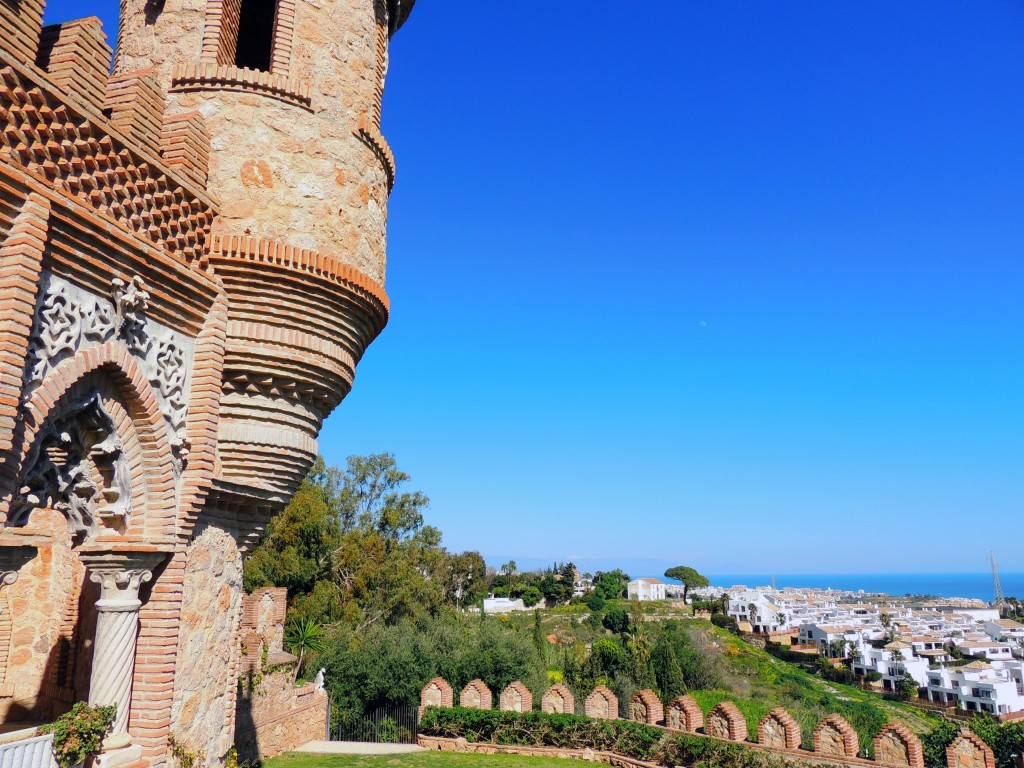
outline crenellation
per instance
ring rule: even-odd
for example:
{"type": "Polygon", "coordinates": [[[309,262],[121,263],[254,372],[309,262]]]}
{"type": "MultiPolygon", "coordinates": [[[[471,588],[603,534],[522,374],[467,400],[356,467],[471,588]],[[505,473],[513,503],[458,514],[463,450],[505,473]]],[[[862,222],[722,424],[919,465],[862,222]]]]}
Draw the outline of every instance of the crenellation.
{"type": "Polygon", "coordinates": [[[164,116],[166,105],[164,93],[157,79],[155,69],[150,69],[118,74],[110,77],[107,85],[104,109],[109,116],[111,126],[131,141],[135,142],[150,154],[159,155],[161,151],[164,116]]]}
{"type": "Polygon", "coordinates": [[[57,88],[77,98],[90,109],[97,112],[103,109],[112,51],[108,43],[100,20],[96,17],[89,17],[44,27],[41,32],[36,64],[48,74],[51,81],[57,88]]]}

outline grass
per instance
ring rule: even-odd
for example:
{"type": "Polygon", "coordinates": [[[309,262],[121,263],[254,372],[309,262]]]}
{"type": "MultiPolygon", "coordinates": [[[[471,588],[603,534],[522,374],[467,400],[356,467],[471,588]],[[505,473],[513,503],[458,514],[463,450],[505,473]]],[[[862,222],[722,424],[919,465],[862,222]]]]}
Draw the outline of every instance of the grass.
{"type": "Polygon", "coordinates": [[[468,768],[566,768],[567,761],[563,759],[504,755],[460,754],[448,752],[425,751],[410,754],[370,756],[358,755],[336,755],[301,753],[289,753],[264,762],[262,768],[442,768],[464,766],[468,768]]]}

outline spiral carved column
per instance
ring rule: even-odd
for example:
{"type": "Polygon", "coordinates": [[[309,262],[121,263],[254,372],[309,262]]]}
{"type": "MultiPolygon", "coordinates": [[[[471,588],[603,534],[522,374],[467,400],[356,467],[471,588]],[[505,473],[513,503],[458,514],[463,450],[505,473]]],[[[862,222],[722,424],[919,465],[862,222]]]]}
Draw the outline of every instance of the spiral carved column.
{"type": "Polygon", "coordinates": [[[154,553],[106,553],[82,557],[90,571],[90,579],[101,586],[101,595],[96,604],[97,618],[88,704],[92,706],[116,705],[116,715],[104,747],[108,749],[129,745],[132,737],[127,733],[141,602],[138,595],[142,584],[151,580],[153,568],[163,559],[163,555],[154,557],[154,553]]]}

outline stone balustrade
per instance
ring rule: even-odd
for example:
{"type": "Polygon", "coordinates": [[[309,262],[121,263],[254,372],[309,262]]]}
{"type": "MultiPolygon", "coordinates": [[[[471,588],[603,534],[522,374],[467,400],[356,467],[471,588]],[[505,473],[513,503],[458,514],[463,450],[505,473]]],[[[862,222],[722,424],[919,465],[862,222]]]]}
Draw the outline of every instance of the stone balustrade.
{"type": "MultiPolygon", "coordinates": [[[[801,748],[803,734],[795,718],[781,706],[771,710],[757,723],[757,740],[748,740],[748,723],[734,702],[723,700],[705,714],[691,695],[675,697],[666,707],[652,690],[640,690],[631,697],[627,710],[628,719],[672,731],[683,732],[717,740],[744,744],[788,758],[863,768],[882,766],[897,768],[925,768],[921,739],[903,722],[892,720],[872,740],[875,758],[871,760],[860,756],[860,741],[854,728],[839,714],[831,714],[821,720],[812,732],[813,750],[801,748]]],[[[996,768],[993,750],[973,733],[964,730],[946,749],[948,768],[996,768]]],[[[583,707],[585,716],[594,719],[619,719],[618,700],[607,686],[600,685],[586,697],[583,707]]],[[[565,684],[554,684],[541,696],[541,710],[546,713],[573,714],[576,699],[565,684]]],[[[499,701],[500,711],[529,712],[533,709],[533,695],[521,681],[514,681],[502,691],[499,701]]],[[[442,677],[431,679],[421,693],[421,710],[427,706],[452,707],[454,699],[452,688],[442,677]]],[[[482,680],[473,680],[461,690],[460,705],[465,708],[492,709],[491,689],[482,680]]],[[[475,745],[486,752],[518,752],[520,748],[501,745],[475,745]]],[[[455,749],[446,742],[462,741],[423,737],[435,749],[455,749]]],[[[604,762],[625,765],[622,758],[609,754],[604,762]]],[[[544,753],[547,748],[523,749],[525,753],[544,753]]],[[[586,749],[561,752],[590,752],[586,749]]]]}

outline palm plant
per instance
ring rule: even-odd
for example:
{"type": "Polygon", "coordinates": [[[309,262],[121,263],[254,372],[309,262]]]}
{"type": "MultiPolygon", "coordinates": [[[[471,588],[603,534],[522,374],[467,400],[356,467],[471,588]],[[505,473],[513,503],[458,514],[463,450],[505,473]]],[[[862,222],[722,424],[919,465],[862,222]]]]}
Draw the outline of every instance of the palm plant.
{"type": "Polygon", "coordinates": [[[303,664],[306,652],[323,653],[326,649],[323,627],[317,622],[309,618],[303,618],[291,622],[287,627],[284,638],[284,643],[287,649],[298,656],[298,661],[296,665],[293,680],[297,678],[303,664]]]}

